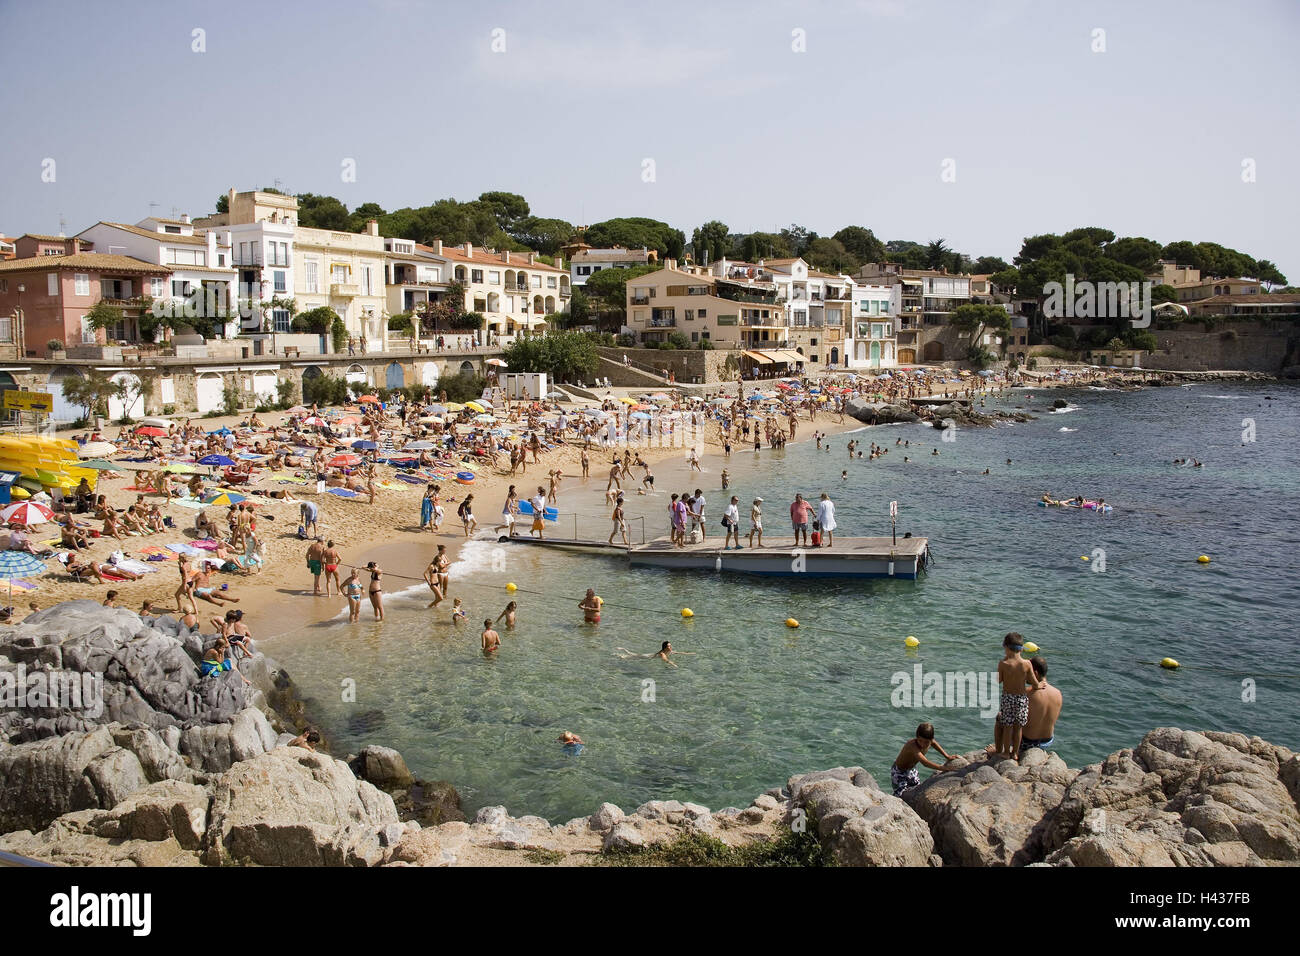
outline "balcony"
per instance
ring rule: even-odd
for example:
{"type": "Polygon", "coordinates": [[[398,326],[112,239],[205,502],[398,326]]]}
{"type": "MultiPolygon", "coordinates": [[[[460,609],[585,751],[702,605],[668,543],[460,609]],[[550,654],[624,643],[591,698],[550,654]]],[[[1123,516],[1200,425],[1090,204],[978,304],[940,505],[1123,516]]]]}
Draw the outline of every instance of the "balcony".
{"type": "Polygon", "coordinates": [[[360,289],[358,285],[347,283],[332,283],[329,288],[331,297],[340,298],[350,298],[360,295],[360,289]]]}
{"type": "Polygon", "coordinates": [[[649,296],[633,296],[630,301],[632,305],[648,305],[650,301],[649,296]]]}

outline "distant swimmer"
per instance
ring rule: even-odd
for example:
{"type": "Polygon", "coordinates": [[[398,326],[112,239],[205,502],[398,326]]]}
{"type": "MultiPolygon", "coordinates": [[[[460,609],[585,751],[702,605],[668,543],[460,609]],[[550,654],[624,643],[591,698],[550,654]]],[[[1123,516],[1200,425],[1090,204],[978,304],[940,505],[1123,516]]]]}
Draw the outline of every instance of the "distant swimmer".
{"type": "Polygon", "coordinates": [[[578,735],[566,730],[556,740],[562,744],[562,751],[567,755],[575,756],[581,753],[584,748],[584,743],[578,735]]]}
{"type": "Polygon", "coordinates": [[[674,650],[670,641],[664,641],[659,651],[651,654],[641,654],[633,652],[624,647],[616,648],[622,652],[621,659],[659,659],[674,667],[678,667],[669,657],[674,654],[693,656],[694,652],[683,652],[674,650]]]}
{"type": "Polygon", "coordinates": [[[600,623],[603,600],[595,594],[594,589],[588,588],[584,598],[578,605],[584,615],[584,622],[590,624],[600,623]]]}

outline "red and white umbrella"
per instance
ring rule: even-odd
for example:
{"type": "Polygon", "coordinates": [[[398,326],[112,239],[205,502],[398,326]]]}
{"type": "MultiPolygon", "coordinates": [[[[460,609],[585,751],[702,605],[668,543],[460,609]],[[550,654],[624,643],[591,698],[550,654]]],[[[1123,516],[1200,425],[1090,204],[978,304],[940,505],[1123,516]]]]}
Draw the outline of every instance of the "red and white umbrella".
{"type": "Polygon", "coordinates": [[[327,423],[322,418],[315,416],[309,417],[303,420],[301,424],[305,426],[325,427],[327,423]]]}
{"type": "Polygon", "coordinates": [[[509,367],[508,366],[507,362],[498,358],[490,358],[485,361],[485,364],[503,368],[509,367]]]}
{"type": "Polygon", "coordinates": [[[49,522],[53,517],[53,512],[47,507],[38,503],[27,501],[12,504],[0,511],[0,519],[7,523],[18,523],[24,525],[33,525],[49,522]]]}

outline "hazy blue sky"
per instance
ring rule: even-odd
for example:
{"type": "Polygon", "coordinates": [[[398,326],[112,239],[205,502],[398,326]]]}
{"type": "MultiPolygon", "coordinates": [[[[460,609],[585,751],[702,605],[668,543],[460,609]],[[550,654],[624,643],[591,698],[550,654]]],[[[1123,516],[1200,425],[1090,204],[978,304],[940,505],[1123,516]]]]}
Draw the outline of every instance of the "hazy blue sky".
{"type": "Polygon", "coordinates": [[[22,3],[0,0],[0,60],[7,76],[0,169],[0,233],[79,231],[99,219],[137,221],[151,212],[205,214],[228,187],[282,186],[395,208],[502,188],[525,195],[535,214],[588,223],[626,214],[661,218],[686,231],[716,217],[736,231],[772,230],[795,221],[826,235],[847,224],[868,225],[881,239],[945,240],[965,253],[1014,256],[1023,236],[1092,224],[1159,240],[1213,240],[1274,262],[1300,285],[1300,143],[1295,106],[1300,83],[1300,2],[1057,3],[1050,0],[682,3],[554,2],[231,2],[22,3]],[[193,29],[206,30],[206,53],[191,52],[193,29]],[[356,183],[339,178],[343,159],[356,160],[356,183]],[[40,179],[46,157],[57,161],[55,183],[40,179]],[[1256,162],[1256,183],[1242,183],[1245,158],[1256,162]],[[955,160],[955,183],[940,180],[944,159],[955,160]],[[792,52],[795,29],[806,31],[806,53],[792,52]],[[1105,30],[1105,53],[1092,52],[1095,28],[1105,30]],[[505,53],[491,51],[496,28],[505,30],[505,53]],[[655,182],[641,180],[645,158],[655,161],[655,182]]]}

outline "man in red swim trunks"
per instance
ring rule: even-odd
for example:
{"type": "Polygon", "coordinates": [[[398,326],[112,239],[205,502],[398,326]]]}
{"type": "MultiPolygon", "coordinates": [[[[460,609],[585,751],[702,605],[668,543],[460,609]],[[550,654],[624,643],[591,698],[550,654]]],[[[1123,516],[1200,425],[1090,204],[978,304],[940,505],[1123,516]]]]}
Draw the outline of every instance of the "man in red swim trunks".
{"type": "Polygon", "coordinates": [[[578,605],[583,610],[585,623],[596,624],[600,622],[600,612],[603,604],[603,600],[595,594],[594,589],[588,589],[584,598],[578,605]]]}

